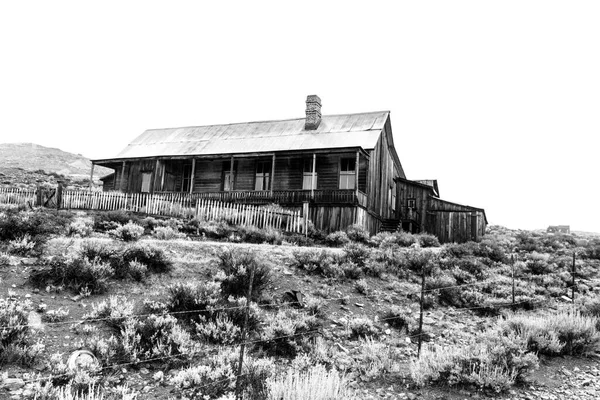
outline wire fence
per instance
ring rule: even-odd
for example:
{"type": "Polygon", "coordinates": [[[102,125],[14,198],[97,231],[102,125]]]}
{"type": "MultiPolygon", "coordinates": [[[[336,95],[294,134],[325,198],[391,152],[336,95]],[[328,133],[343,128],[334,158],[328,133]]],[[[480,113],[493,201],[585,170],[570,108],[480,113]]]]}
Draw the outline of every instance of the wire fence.
{"type": "MultiPolygon", "coordinates": [[[[493,283],[496,281],[491,279],[433,288],[426,288],[426,275],[423,270],[420,290],[415,290],[404,293],[406,296],[420,294],[419,307],[419,326],[416,333],[410,335],[407,328],[406,339],[417,339],[417,355],[419,358],[422,343],[425,333],[423,327],[424,305],[424,295],[438,291],[460,289],[493,283]]],[[[480,305],[460,307],[452,307],[451,311],[497,310],[505,308],[514,309],[523,305],[536,305],[556,303],[556,299],[548,298],[535,300],[531,299],[516,301],[515,292],[515,276],[513,267],[511,276],[513,289],[512,296],[510,301],[480,305]]],[[[276,341],[288,338],[319,335],[323,333],[320,329],[304,332],[263,339],[247,340],[243,335],[238,343],[220,346],[221,348],[240,347],[240,360],[238,364],[238,373],[234,376],[228,378],[224,381],[236,379],[236,392],[240,395],[239,386],[240,378],[247,374],[242,374],[244,348],[249,345],[276,341]]],[[[183,315],[246,309],[243,330],[247,330],[250,301],[252,294],[252,280],[251,278],[245,304],[233,306],[197,309],[193,310],[159,312],[160,315],[183,315]]],[[[205,346],[191,353],[166,355],[108,365],[100,368],[100,371],[183,357],[189,359],[214,348],[214,346],[205,346]]],[[[53,321],[45,322],[45,325],[52,326],[108,321],[130,318],[141,318],[158,314],[155,312],[143,312],[115,318],[111,316],[92,318],[84,318],[66,321],[53,321]]],[[[342,296],[325,298],[321,300],[325,302],[374,299],[391,297],[389,293],[379,293],[356,296],[342,296]]],[[[571,284],[564,287],[566,293],[571,290],[571,303],[575,303],[576,275],[576,259],[574,254],[571,271],[573,278],[571,284]]],[[[28,383],[43,381],[72,376],[72,372],[63,374],[40,376],[23,382],[28,383]]],[[[265,307],[276,308],[299,305],[299,301],[284,301],[260,305],[265,307]]],[[[30,324],[7,324],[0,327],[0,330],[22,328],[30,326],[30,324]]],[[[397,316],[377,318],[378,323],[399,319],[397,316]]],[[[204,386],[216,385],[219,382],[211,382],[204,386]]],[[[202,386],[194,386],[195,390],[204,387],[202,386]]],[[[4,383],[0,388],[10,386],[4,383]]],[[[511,264],[516,264],[513,256],[511,264]]]]}

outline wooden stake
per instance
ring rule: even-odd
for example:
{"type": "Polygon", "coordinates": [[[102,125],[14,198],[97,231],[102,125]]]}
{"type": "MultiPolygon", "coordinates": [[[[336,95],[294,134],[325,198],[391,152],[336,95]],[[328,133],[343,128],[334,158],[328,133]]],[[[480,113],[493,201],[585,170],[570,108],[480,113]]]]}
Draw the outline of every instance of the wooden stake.
{"type": "Polygon", "coordinates": [[[247,294],[246,299],[246,308],[243,327],[242,326],[241,339],[240,352],[238,366],[238,370],[236,382],[236,392],[238,400],[242,400],[241,376],[242,374],[243,360],[245,348],[245,344],[247,328],[249,316],[249,312],[252,293],[252,289],[255,270],[253,265],[250,270],[250,280],[247,294]]]}

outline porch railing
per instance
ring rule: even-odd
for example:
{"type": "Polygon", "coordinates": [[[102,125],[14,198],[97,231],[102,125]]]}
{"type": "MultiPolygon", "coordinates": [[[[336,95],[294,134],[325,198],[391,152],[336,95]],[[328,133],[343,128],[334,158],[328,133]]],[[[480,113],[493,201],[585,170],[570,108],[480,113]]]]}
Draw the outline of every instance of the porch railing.
{"type": "Polygon", "coordinates": [[[310,190],[286,190],[284,191],[222,191],[216,192],[194,193],[190,194],[193,198],[216,200],[228,202],[242,202],[248,204],[266,204],[270,203],[283,204],[298,204],[306,202],[325,204],[333,203],[338,204],[347,204],[367,206],[367,195],[361,192],[357,194],[355,190],[315,190],[313,195],[310,190]]]}

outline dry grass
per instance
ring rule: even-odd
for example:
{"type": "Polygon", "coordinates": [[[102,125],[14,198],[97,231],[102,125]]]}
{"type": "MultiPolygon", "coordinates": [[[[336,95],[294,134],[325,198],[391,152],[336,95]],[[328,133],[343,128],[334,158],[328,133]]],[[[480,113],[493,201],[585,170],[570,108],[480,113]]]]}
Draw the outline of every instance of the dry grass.
{"type": "Polygon", "coordinates": [[[334,370],[328,371],[321,365],[317,365],[306,372],[292,371],[288,371],[284,376],[267,379],[267,385],[269,392],[268,400],[351,400],[355,398],[347,387],[347,383],[344,377],[334,370]]]}

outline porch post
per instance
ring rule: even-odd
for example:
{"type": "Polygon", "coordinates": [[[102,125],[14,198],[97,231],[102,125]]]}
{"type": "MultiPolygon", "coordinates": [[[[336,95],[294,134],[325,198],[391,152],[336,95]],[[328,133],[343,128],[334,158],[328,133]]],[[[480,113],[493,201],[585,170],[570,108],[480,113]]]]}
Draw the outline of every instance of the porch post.
{"type": "Polygon", "coordinates": [[[93,162],[92,162],[90,175],[90,179],[89,188],[91,192],[93,188],[93,178],[94,168],[95,166],[93,162]]]}
{"type": "Polygon", "coordinates": [[[163,159],[163,163],[161,171],[161,176],[160,191],[164,191],[164,185],[165,175],[166,165],[164,160],[163,159]]]}
{"type": "Polygon", "coordinates": [[[151,193],[154,194],[156,185],[156,181],[158,168],[159,166],[159,161],[157,157],[155,164],[155,166],[152,172],[151,179],[151,193]]]}
{"type": "Polygon", "coordinates": [[[196,160],[194,157],[192,160],[191,174],[190,179],[190,184],[189,193],[191,194],[193,193],[194,185],[195,170],[196,164],[196,160]]]}
{"type": "Polygon", "coordinates": [[[356,179],[355,186],[355,191],[357,199],[355,200],[358,202],[359,182],[359,176],[360,150],[357,150],[356,154],[356,158],[355,173],[356,174],[355,179],[356,179]]]}
{"type": "Polygon", "coordinates": [[[122,164],[121,174],[120,189],[123,193],[124,190],[125,176],[125,169],[126,163],[124,160],[122,164]]]}
{"type": "Polygon", "coordinates": [[[316,153],[313,153],[313,163],[312,167],[311,186],[311,198],[315,199],[314,198],[314,192],[315,182],[316,164],[316,153]]]}
{"type": "Polygon", "coordinates": [[[229,180],[230,180],[229,187],[230,191],[233,191],[234,179],[234,175],[233,177],[234,171],[234,157],[235,156],[231,155],[230,169],[230,173],[229,180]]]}
{"type": "Polygon", "coordinates": [[[270,188],[270,194],[272,197],[273,193],[274,184],[275,166],[275,154],[273,154],[272,157],[272,167],[271,171],[270,188]]]}

